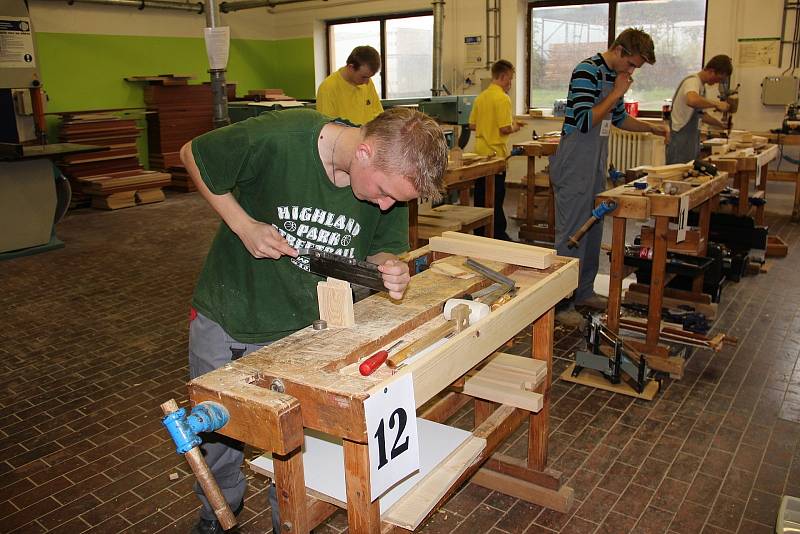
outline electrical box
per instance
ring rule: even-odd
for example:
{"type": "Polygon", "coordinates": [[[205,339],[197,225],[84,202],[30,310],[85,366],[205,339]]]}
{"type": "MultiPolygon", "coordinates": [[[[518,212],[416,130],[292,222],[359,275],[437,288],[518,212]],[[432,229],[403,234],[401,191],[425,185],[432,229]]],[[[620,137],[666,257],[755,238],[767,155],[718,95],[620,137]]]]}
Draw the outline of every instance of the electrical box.
{"type": "Polygon", "coordinates": [[[798,94],[798,85],[800,81],[798,78],[790,76],[773,76],[769,77],[765,77],[762,82],[762,105],[777,105],[784,106],[797,102],[798,94]]]}
{"type": "Polygon", "coordinates": [[[478,36],[464,36],[465,50],[465,66],[470,67],[481,67],[484,63],[484,46],[482,42],[482,36],[478,35],[478,36]]]}

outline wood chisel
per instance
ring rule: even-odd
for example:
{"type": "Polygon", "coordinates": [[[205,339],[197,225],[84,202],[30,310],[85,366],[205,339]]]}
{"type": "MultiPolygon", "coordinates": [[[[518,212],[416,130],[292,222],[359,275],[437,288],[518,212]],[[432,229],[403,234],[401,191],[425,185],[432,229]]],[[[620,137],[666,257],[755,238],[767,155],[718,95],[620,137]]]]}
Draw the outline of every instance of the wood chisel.
{"type": "Polygon", "coordinates": [[[364,376],[368,376],[381,366],[388,357],[390,351],[399,345],[404,340],[399,340],[386,349],[380,350],[362,362],[359,367],[360,374],[364,376]]]}
{"type": "Polygon", "coordinates": [[[309,258],[309,268],[312,273],[322,276],[339,279],[378,291],[388,292],[385,286],[380,272],[377,265],[367,262],[341,256],[315,249],[299,248],[298,254],[309,258]]]}

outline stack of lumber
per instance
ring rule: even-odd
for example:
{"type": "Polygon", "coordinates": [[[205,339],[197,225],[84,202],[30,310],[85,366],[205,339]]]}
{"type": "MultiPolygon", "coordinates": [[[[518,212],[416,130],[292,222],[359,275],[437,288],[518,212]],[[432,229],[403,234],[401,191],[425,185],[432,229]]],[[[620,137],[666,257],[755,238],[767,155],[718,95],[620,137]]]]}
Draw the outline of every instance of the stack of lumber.
{"type": "Polygon", "coordinates": [[[277,88],[269,88],[267,89],[256,89],[248,91],[248,97],[254,100],[265,101],[292,101],[297,100],[293,97],[289,96],[284,93],[283,89],[277,88]]]}
{"type": "Polygon", "coordinates": [[[169,185],[171,177],[168,173],[140,170],[113,173],[103,176],[94,176],[80,179],[81,186],[85,194],[91,195],[91,206],[100,209],[116,209],[136,206],[136,205],[160,202],[165,199],[162,187],[169,185]]]}
{"type": "Polygon", "coordinates": [[[198,190],[189,176],[188,172],[184,166],[173,166],[168,168],[166,172],[171,173],[172,178],[168,189],[186,192],[193,192],[198,190]]]}
{"type": "MultiPolygon", "coordinates": [[[[189,85],[188,80],[192,77],[170,75],[126,77],[126,81],[144,83],[144,100],[148,110],[154,112],[147,115],[147,124],[149,159],[149,166],[153,169],[169,169],[180,176],[186,176],[179,157],[180,148],[187,142],[196,137],[213,129],[213,105],[211,84],[189,85]]],[[[235,97],[235,84],[231,83],[227,85],[227,98],[232,101],[235,97]]],[[[186,181],[179,180],[173,187],[185,191],[195,190],[185,185],[186,181]]]]}
{"type": "Polygon", "coordinates": [[[60,114],[62,119],[59,138],[61,142],[85,144],[108,147],[103,151],[68,155],[61,158],[59,166],[62,171],[70,180],[73,191],[71,207],[80,207],[89,205],[91,196],[83,190],[82,180],[121,173],[141,172],[136,144],[139,132],[134,119],[120,118],[109,113],[86,112],[68,112],[60,114]]]}

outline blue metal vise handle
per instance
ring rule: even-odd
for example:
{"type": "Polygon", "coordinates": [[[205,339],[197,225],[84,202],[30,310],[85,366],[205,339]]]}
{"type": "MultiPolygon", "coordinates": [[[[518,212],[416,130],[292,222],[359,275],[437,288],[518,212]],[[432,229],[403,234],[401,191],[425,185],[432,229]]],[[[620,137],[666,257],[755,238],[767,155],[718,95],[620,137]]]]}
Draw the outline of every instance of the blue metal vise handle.
{"type": "Polygon", "coordinates": [[[175,444],[177,453],[183,455],[195,447],[200,445],[202,441],[198,433],[215,431],[223,427],[229,421],[229,414],[226,408],[220,404],[206,400],[194,406],[190,415],[186,418],[186,410],[181,408],[163,417],[162,422],[167,429],[175,444]]]}
{"type": "Polygon", "coordinates": [[[613,212],[617,207],[617,203],[611,199],[606,199],[592,210],[592,216],[599,220],[607,214],[613,212]]]}

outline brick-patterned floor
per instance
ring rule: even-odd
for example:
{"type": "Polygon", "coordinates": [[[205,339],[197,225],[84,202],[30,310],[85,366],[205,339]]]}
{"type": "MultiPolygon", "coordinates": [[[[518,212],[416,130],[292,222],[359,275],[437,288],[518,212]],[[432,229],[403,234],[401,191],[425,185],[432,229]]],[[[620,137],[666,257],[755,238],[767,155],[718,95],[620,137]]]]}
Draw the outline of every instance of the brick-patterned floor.
{"type": "MultiPolygon", "coordinates": [[[[66,249],[0,263],[0,484],[0,532],[142,532],[187,532],[195,517],[197,505],[184,461],[174,453],[159,422],[159,404],[170,397],[185,400],[187,309],[193,285],[217,222],[198,195],[174,195],[165,203],[114,212],[83,211],[71,214],[57,227],[66,249]]],[[[726,287],[717,327],[739,337],[739,344],[716,354],[698,352],[690,358],[685,378],[669,384],[654,402],[643,402],[559,381],[553,385],[551,462],[566,474],[576,494],[575,506],[563,515],[469,484],[423,527],[426,533],[641,532],[768,533],[772,530],[781,493],[800,495],[800,367],[796,367],[800,346],[800,271],[795,267],[800,227],[773,215],[772,228],[793,246],[789,259],[773,261],[771,272],[726,287]]],[[[247,534],[270,531],[263,479],[252,478],[240,531],[247,534]]],[[[562,371],[579,337],[558,329],[556,371],[562,371]]],[[[346,529],[345,515],[339,512],[316,532],[339,533],[346,529]]],[[[509,454],[521,454],[525,441],[523,428],[506,445],[509,454]]],[[[458,426],[469,426],[472,414],[466,412],[455,421],[458,426]]],[[[524,350],[529,340],[520,339],[514,350],[524,350]]]]}

